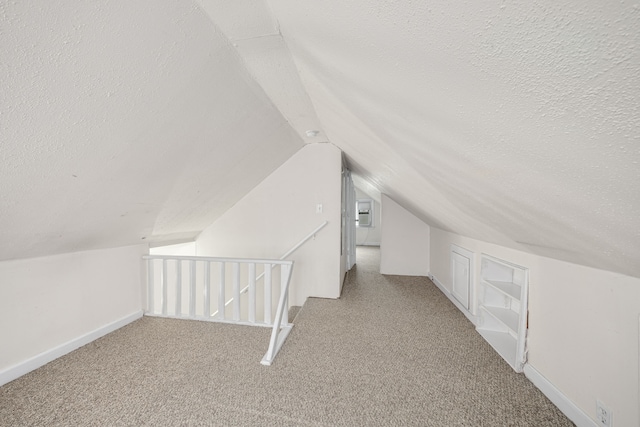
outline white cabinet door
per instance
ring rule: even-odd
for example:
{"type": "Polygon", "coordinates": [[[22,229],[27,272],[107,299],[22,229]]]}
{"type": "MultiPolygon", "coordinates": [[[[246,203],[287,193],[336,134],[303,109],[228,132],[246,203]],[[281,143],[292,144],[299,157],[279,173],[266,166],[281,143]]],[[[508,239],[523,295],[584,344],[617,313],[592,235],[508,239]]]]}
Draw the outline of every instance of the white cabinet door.
{"type": "Polygon", "coordinates": [[[469,311],[470,279],[470,259],[455,252],[451,252],[452,271],[453,279],[453,284],[452,295],[469,311]]]}

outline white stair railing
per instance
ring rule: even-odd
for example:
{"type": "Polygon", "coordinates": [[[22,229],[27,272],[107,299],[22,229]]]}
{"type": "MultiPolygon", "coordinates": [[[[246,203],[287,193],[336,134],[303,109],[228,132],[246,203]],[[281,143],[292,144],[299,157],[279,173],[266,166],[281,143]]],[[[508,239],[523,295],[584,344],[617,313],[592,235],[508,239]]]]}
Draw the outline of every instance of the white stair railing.
{"type": "MultiPolygon", "coordinates": [[[[278,260],[283,260],[293,253],[305,243],[310,239],[315,236],[318,232],[328,224],[328,221],[324,221],[323,223],[306,236],[283,255],[278,260]]],[[[229,305],[236,299],[232,297],[225,303],[225,307],[229,305]]],[[[249,289],[248,285],[240,291],[241,295],[246,293],[249,289]]],[[[266,270],[257,277],[257,280],[261,279],[264,274],[265,274],[266,270]]],[[[271,268],[276,267],[273,264],[271,268]]],[[[287,321],[285,319],[285,324],[287,321]]],[[[216,313],[212,314],[215,315],[216,313]]]]}
{"type": "Polygon", "coordinates": [[[286,314],[289,286],[294,261],[257,259],[244,259],[209,257],[147,255],[142,258],[147,259],[147,305],[145,315],[150,316],[208,321],[267,327],[273,327],[269,349],[261,363],[270,365],[291,330],[286,314]],[[241,283],[247,283],[248,299],[241,300],[241,283]],[[234,296],[232,308],[227,308],[225,296],[230,293],[234,296]],[[274,292],[277,296],[276,317],[272,316],[274,305],[274,292]],[[259,297],[263,299],[262,305],[257,303],[259,297]],[[217,307],[215,313],[211,312],[213,307],[217,307]]]}
{"type": "Polygon", "coordinates": [[[174,256],[147,255],[143,257],[148,263],[147,308],[144,315],[150,316],[188,319],[258,326],[272,327],[271,339],[267,352],[261,361],[262,365],[271,365],[287,337],[293,325],[288,322],[288,295],[293,265],[293,261],[284,260],[329,223],[325,221],[312,231],[277,260],[224,258],[216,257],[174,256]],[[273,313],[274,278],[277,285],[279,275],[279,286],[278,297],[274,318],[273,313]],[[256,303],[260,295],[263,300],[262,306],[256,303]],[[182,269],[185,262],[188,266],[187,272],[182,269]],[[240,283],[249,283],[241,290],[240,283]],[[228,293],[233,295],[229,300],[225,299],[228,293]],[[188,287],[183,289],[183,282],[188,283],[188,287]],[[248,293],[248,298],[242,299],[242,295],[248,293]],[[213,307],[217,307],[217,311],[211,312],[213,307]]]}

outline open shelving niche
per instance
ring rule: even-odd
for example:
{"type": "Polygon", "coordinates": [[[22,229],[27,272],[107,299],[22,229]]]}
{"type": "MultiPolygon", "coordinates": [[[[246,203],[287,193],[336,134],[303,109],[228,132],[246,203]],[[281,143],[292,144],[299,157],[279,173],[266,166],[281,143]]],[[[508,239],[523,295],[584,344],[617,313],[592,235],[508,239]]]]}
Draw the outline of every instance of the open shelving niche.
{"type": "Polygon", "coordinates": [[[477,331],[505,360],[517,372],[522,372],[526,359],[527,313],[528,299],[528,269],[523,267],[482,253],[481,258],[481,273],[478,297],[478,316],[477,331]]]}

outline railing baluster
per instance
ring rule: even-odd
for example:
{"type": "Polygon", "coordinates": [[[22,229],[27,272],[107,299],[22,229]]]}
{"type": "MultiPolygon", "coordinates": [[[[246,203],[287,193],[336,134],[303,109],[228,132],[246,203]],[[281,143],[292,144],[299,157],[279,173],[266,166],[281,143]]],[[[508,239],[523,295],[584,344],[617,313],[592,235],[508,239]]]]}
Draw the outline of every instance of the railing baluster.
{"type": "Polygon", "coordinates": [[[281,326],[284,326],[288,324],[288,313],[289,309],[288,304],[288,291],[287,289],[290,278],[291,270],[291,265],[280,265],[281,284],[280,288],[280,292],[285,294],[284,295],[283,311],[282,314],[281,326]]]}
{"type": "Polygon", "coordinates": [[[234,305],[233,320],[238,322],[240,319],[240,307],[241,309],[240,300],[241,291],[240,286],[240,266],[238,262],[233,262],[233,278],[234,302],[233,307],[234,305]]]}
{"type": "Polygon", "coordinates": [[[195,317],[196,297],[196,276],[195,261],[191,259],[190,264],[190,298],[189,313],[190,317],[195,317]]]}
{"type": "Polygon", "coordinates": [[[220,321],[225,319],[225,291],[226,283],[225,266],[225,262],[220,262],[220,279],[218,292],[219,296],[218,301],[218,312],[217,317],[220,321]]]}
{"type": "Polygon", "coordinates": [[[146,311],[150,313],[155,313],[154,300],[155,281],[154,278],[154,264],[153,259],[148,259],[147,262],[148,271],[147,284],[147,291],[148,293],[147,298],[147,302],[148,306],[146,311]]]}
{"type": "Polygon", "coordinates": [[[180,316],[182,312],[182,261],[178,260],[176,266],[176,292],[175,315],[180,316]]]}
{"type": "Polygon", "coordinates": [[[265,264],[264,277],[264,322],[269,325],[272,324],[272,274],[272,269],[270,264],[265,264]]]}
{"type": "Polygon", "coordinates": [[[163,260],[162,271],[162,313],[163,315],[167,315],[168,292],[167,277],[167,259],[163,260]]]}
{"type": "Polygon", "coordinates": [[[203,315],[208,320],[211,314],[210,305],[210,262],[206,261],[204,263],[204,283],[203,296],[204,300],[203,315]]]}
{"type": "Polygon", "coordinates": [[[250,323],[255,323],[256,319],[256,263],[249,263],[248,266],[249,293],[248,298],[248,319],[250,323]]]}
{"type": "Polygon", "coordinates": [[[272,332],[268,351],[260,363],[270,365],[293,327],[288,321],[288,291],[293,265],[293,261],[257,259],[243,259],[235,258],[144,255],[144,259],[148,260],[147,267],[148,306],[145,315],[165,317],[185,318],[272,327],[272,332]],[[218,310],[212,313],[212,281],[211,268],[212,262],[219,266],[218,301],[218,310]],[[273,275],[272,268],[280,267],[280,292],[278,296],[278,305],[273,318],[273,275]],[[258,282],[263,277],[264,297],[264,322],[258,320],[257,310],[258,282]],[[226,301],[226,265],[231,264],[231,285],[233,297],[226,301]],[[183,263],[189,262],[188,290],[183,288],[183,263]],[[173,297],[175,292],[175,312],[168,313],[169,296],[173,297]],[[198,292],[202,292],[203,304],[203,313],[199,316],[198,292]],[[205,263],[202,267],[202,291],[199,287],[199,263],[205,263]],[[233,304],[231,319],[227,318],[226,306],[233,304]],[[248,293],[248,302],[241,303],[242,293],[248,293]],[[188,294],[188,305],[184,300],[183,291],[188,294]],[[262,272],[258,275],[258,265],[262,265],[262,272]],[[241,290],[241,278],[246,286],[241,290]],[[183,310],[183,303],[189,307],[183,310]],[[249,314],[243,314],[246,307],[249,314]],[[176,289],[169,290],[170,285],[176,289]],[[156,260],[161,261],[160,267],[156,260]]]}

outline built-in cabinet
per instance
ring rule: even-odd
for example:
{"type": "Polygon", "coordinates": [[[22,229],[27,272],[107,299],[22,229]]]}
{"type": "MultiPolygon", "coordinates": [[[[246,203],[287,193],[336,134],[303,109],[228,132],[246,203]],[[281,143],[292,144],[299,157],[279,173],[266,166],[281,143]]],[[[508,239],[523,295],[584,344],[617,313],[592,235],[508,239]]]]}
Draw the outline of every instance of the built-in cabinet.
{"type": "Polygon", "coordinates": [[[504,358],[515,371],[522,372],[526,357],[527,310],[528,282],[528,269],[482,253],[481,260],[481,274],[478,292],[478,311],[477,330],[484,339],[504,358]]]}
{"type": "Polygon", "coordinates": [[[471,299],[471,285],[472,281],[473,261],[474,254],[464,248],[451,244],[451,251],[452,294],[462,307],[469,312],[472,312],[470,305],[471,299]]]}

